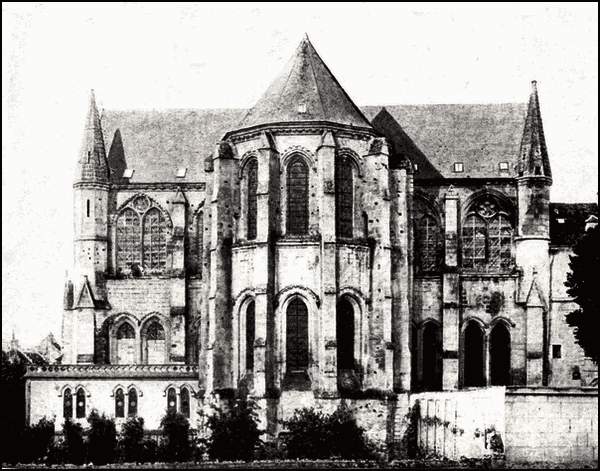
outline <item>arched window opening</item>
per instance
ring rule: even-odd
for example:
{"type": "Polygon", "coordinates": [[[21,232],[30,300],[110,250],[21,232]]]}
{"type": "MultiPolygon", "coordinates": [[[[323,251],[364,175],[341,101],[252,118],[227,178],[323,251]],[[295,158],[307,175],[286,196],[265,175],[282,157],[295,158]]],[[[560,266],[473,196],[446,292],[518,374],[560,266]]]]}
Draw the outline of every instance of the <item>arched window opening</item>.
{"type": "Polygon", "coordinates": [[[164,217],[161,211],[156,208],[152,208],[146,212],[144,216],[143,235],[143,261],[144,269],[148,269],[152,271],[162,271],[166,266],[166,225],[164,217]]]}
{"type": "Polygon", "coordinates": [[[490,381],[492,385],[510,385],[510,334],[508,328],[502,323],[498,323],[493,328],[490,335],[490,381]]]}
{"type": "Polygon", "coordinates": [[[440,265],[441,253],[441,239],[440,228],[436,220],[433,216],[426,214],[416,220],[415,229],[415,259],[417,263],[417,269],[421,272],[428,272],[438,270],[440,265]]]}
{"type": "Polygon", "coordinates": [[[307,164],[300,158],[298,157],[291,161],[287,168],[287,233],[293,235],[304,235],[308,233],[308,219],[309,214],[308,199],[308,188],[309,184],[308,179],[309,170],[307,164]]]}
{"type": "Polygon", "coordinates": [[[131,364],[135,363],[135,351],[136,345],[134,328],[128,322],[124,322],[118,329],[116,334],[117,346],[116,350],[117,354],[116,364],[131,364]]]}
{"type": "Polygon", "coordinates": [[[337,307],[336,318],[337,355],[337,366],[339,370],[350,370],[355,368],[355,358],[354,345],[355,341],[354,314],[354,310],[352,305],[346,298],[342,298],[337,307]]]}
{"type": "Polygon", "coordinates": [[[120,387],[115,393],[115,417],[120,418],[124,417],[125,415],[125,406],[124,393],[123,391],[120,387]]]}
{"type": "Polygon", "coordinates": [[[86,215],[89,219],[90,215],[90,201],[88,198],[86,201],[86,215]]]}
{"type": "Polygon", "coordinates": [[[204,248],[204,221],[203,212],[199,212],[197,218],[197,271],[198,275],[202,276],[203,272],[203,268],[204,260],[203,262],[204,248]]]}
{"type": "Polygon", "coordinates": [[[343,156],[336,161],[335,172],[336,220],[336,235],[339,237],[349,238],[353,237],[353,174],[352,163],[349,157],[343,156]]]}
{"type": "Polygon", "coordinates": [[[161,324],[157,320],[153,320],[146,329],[144,339],[144,351],[145,363],[150,364],[161,364],[165,363],[165,353],[166,349],[165,336],[165,331],[161,324]]]}
{"type": "Polygon", "coordinates": [[[175,413],[177,410],[177,401],[176,392],[174,388],[169,388],[167,392],[167,412],[170,413],[175,413]]]}
{"type": "Polygon", "coordinates": [[[86,402],[85,391],[81,388],[77,390],[76,395],[76,418],[85,418],[86,416],[86,402]]]}
{"type": "Polygon", "coordinates": [[[423,390],[433,391],[442,389],[442,354],[441,335],[439,327],[434,322],[427,322],[424,327],[422,334],[422,358],[423,386],[423,390]]]}
{"type": "Polygon", "coordinates": [[[254,240],[257,235],[257,199],[258,177],[258,164],[256,160],[252,160],[248,163],[247,178],[247,236],[248,240],[254,240]]]}
{"type": "Polygon", "coordinates": [[[513,228],[507,213],[502,212],[495,201],[488,198],[479,201],[473,205],[464,221],[462,233],[462,264],[464,268],[481,270],[488,269],[505,271],[511,268],[513,264],[512,251],[513,228]]]}
{"type": "Polygon", "coordinates": [[[181,414],[188,418],[190,417],[190,396],[189,391],[186,387],[182,387],[180,391],[180,410],[181,414]]]}
{"type": "Polygon", "coordinates": [[[129,417],[133,417],[137,416],[138,412],[138,395],[136,389],[132,388],[130,388],[128,392],[128,415],[129,417]]]}
{"type": "Polygon", "coordinates": [[[255,302],[251,301],[248,305],[246,311],[245,334],[245,356],[246,372],[252,372],[254,367],[254,352],[255,330],[255,302]]]}
{"type": "Polygon", "coordinates": [[[308,343],[308,311],[304,302],[300,298],[295,298],[288,305],[286,317],[286,371],[288,374],[305,373],[308,367],[309,360],[308,343]]]}
{"type": "Polygon", "coordinates": [[[71,390],[68,388],[63,391],[63,417],[66,419],[71,419],[73,416],[73,399],[71,390]]]}
{"type": "Polygon", "coordinates": [[[141,265],[141,233],[140,220],[138,214],[132,209],[127,208],[123,211],[118,218],[117,223],[117,265],[118,269],[127,271],[131,270],[132,265],[141,265]]]}
{"type": "Polygon", "coordinates": [[[485,386],[484,360],[484,338],[482,329],[478,326],[476,322],[469,322],[464,332],[464,387],[470,387],[485,386]]]}

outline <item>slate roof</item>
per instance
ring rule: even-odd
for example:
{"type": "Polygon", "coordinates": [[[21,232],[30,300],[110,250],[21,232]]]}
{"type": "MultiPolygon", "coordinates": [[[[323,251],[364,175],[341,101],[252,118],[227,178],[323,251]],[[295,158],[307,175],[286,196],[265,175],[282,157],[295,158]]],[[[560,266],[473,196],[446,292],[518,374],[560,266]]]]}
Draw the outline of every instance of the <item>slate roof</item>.
{"type": "Polygon", "coordinates": [[[362,112],[353,102],[315,50],[309,39],[305,37],[301,42],[293,56],[284,68],[281,74],[273,81],[264,94],[258,101],[247,113],[236,128],[242,129],[267,124],[286,122],[304,122],[325,121],[341,124],[366,128],[371,128],[371,125],[362,112]],[[303,107],[301,112],[298,107],[303,107]]]}
{"type": "Polygon", "coordinates": [[[550,203],[550,234],[551,244],[556,245],[569,246],[573,245],[584,232],[586,219],[591,215],[598,216],[598,204],[594,203],[550,203]]]}

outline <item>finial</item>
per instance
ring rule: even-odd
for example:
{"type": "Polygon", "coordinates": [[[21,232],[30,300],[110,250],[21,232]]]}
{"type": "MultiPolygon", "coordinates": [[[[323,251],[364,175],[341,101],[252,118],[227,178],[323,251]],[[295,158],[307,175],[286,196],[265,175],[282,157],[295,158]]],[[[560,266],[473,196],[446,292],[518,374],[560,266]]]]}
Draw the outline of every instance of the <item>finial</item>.
{"type": "Polygon", "coordinates": [[[531,83],[531,92],[533,93],[537,93],[537,82],[536,80],[532,80],[531,83]]]}

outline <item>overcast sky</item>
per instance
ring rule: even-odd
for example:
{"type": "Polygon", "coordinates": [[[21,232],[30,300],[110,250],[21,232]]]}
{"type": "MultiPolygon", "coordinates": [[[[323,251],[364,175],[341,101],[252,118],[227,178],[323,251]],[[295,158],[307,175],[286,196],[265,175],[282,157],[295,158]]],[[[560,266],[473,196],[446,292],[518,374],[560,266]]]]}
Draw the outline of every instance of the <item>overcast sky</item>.
{"type": "Polygon", "coordinates": [[[36,342],[50,330],[59,335],[64,277],[72,257],[72,177],[82,133],[89,91],[94,87],[100,106],[108,109],[153,108],[242,108],[251,106],[287,61],[305,32],[350,96],[360,105],[439,103],[491,103],[527,101],[531,80],[538,79],[543,118],[554,178],[552,200],[570,202],[597,202],[598,108],[598,17],[596,4],[486,6],[337,4],[288,6],[250,5],[130,4],[92,5],[2,4],[2,323],[4,340],[14,330],[25,345],[36,342]]]}

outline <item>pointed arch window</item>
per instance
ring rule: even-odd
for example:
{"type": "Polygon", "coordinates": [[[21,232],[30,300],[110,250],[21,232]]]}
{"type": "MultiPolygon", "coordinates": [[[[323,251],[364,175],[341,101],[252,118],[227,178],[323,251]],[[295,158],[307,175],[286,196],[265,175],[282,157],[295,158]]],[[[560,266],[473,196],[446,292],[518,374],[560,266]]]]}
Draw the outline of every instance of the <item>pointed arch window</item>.
{"type": "Polygon", "coordinates": [[[257,236],[257,200],[258,178],[258,161],[254,159],[247,164],[247,212],[246,216],[247,218],[247,240],[255,240],[257,236]]]}
{"type": "Polygon", "coordinates": [[[68,388],[63,391],[63,417],[66,419],[71,419],[73,416],[73,399],[71,389],[68,388]]]}
{"type": "Polygon", "coordinates": [[[352,163],[349,157],[342,156],[337,158],[335,169],[336,223],[336,234],[338,237],[351,238],[353,235],[353,194],[354,190],[353,183],[353,174],[352,163]]]}
{"type": "Polygon", "coordinates": [[[464,221],[462,231],[462,266],[467,269],[488,270],[509,270],[513,264],[512,246],[513,238],[513,229],[508,214],[500,210],[496,202],[489,198],[479,202],[472,207],[464,221]]]}
{"type": "Polygon", "coordinates": [[[164,328],[158,320],[152,320],[147,326],[143,335],[143,349],[144,359],[146,364],[164,364],[165,362],[166,347],[165,332],[164,328]]]}
{"type": "Polygon", "coordinates": [[[116,243],[117,261],[117,272],[123,274],[130,274],[134,276],[139,276],[145,274],[161,273],[166,269],[167,251],[167,237],[172,229],[172,225],[165,214],[153,200],[141,194],[130,201],[120,213],[117,219],[116,243]]]}
{"type": "Polygon", "coordinates": [[[125,415],[125,401],[123,389],[120,388],[116,390],[115,396],[115,417],[120,418],[124,417],[125,415]]]}
{"type": "Polygon", "coordinates": [[[86,398],[85,391],[81,388],[77,390],[76,395],[76,418],[85,418],[86,416],[86,398]]]}
{"type": "Polygon", "coordinates": [[[167,412],[172,413],[176,412],[177,408],[177,397],[176,392],[174,388],[169,388],[167,392],[167,412]]]}
{"type": "Polygon", "coordinates": [[[246,372],[252,372],[254,367],[254,352],[255,330],[255,302],[251,301],[246,310],[245,335],[245,354],[246,372]]]}
{"type": "Polygon", "coordinates": [[[137,416],[138,410],[138,394],[136,389],[134,388],[130,388],[128,392],[128,415],[129,417],[133,417],[137,416]]]}
{"type": "Polygon", "coordinates": [[[189,391],[186,387],[182,387],[180,391],[180,413],[189,419],[190,415],[190,395],[189,391]]]}
{"type": "Polygon", "coordinates": [[[116,335],[117,349],[117,364],[131,364],[135,363],[135,349],[136,345],[134,328],[128,322],[124,322],[118,329],[116,335]]]}
{"type": "Polygon", "coordinates": [[[308,203],[309,178],[309,170],[307,165],[301,157],[295,157],[289,163],[287,169],[287,233],[291,235],[306,235],[308,232],[309,208],[308,203]]]}
{"type": "Polygon", "coordinates": [[[286,374],[305,373],[308,367],[308,311],[305,303],[300,298],[295,298],[288,305],[286,316],[286,374]]]}
{"type": "Polygon", "coordinates": [[[439,269],[441,260],[441,237],[440,228],[436,218],[428,214],[426,214],[416,220],[415,229],[415,261],[419,272],[431,272],[439,269]]]}

